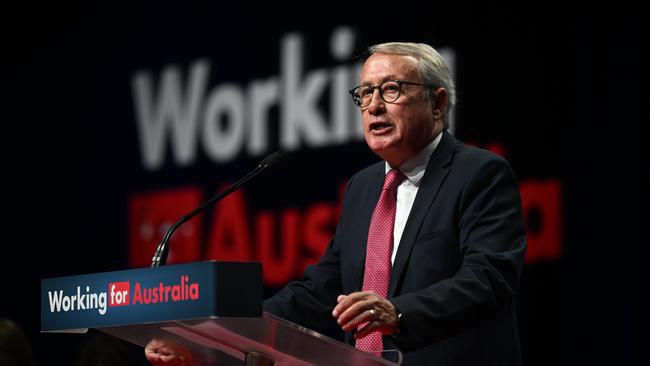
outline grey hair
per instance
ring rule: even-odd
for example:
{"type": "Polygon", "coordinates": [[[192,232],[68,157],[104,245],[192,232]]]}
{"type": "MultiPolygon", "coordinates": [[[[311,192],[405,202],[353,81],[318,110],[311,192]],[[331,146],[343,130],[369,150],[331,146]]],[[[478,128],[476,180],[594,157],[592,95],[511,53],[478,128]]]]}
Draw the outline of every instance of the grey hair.
{"type": "MultiPolygon", "coordinates": [[[[432,47],[426,44],[420,43],[394,42],[389,42],[371,46],[367,49],[366,60],[375,53],[381,53],[411,56],[415,58],[418,62],[418,71],[423,83],[437,86],[445,88],[447,92],[447,106],[444,118],[444,127],[449,128],[449,114],[456,102],[456,92],[455,85],[448,67],[442,56],[432,47]]],[[[428,94],[430,97],[434,94],[429,89],[428,94]]]]}

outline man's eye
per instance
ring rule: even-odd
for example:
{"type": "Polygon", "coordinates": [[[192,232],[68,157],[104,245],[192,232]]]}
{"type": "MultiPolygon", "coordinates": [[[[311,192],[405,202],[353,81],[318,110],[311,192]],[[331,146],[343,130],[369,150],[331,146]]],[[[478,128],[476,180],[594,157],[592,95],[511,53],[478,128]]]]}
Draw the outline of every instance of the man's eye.
{"type": "Polygon", "coordinates": [[[399,90],[399,86],[400,85],[391,83],[384,86],[384,91],[389,92],[395,92],[399,90]]]}
{"type": "Polygon", "coordinates": [[[366,88],[362,88],[359,93],[361,97],[366,97],[372,94],[373,92],[373,88],[368,87],[366,88]]]}

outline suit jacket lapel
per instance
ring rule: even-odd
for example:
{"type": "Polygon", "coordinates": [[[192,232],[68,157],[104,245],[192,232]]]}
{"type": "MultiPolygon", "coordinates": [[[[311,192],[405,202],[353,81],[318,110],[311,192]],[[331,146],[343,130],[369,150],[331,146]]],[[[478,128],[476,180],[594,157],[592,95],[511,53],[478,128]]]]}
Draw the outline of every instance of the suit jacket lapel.
{"type": "Polygon", "coordinates": [[[449,164],[451,161],[456,140],[445,131],[439,145],[432,155],[428,163],[426,171],[419,188],[400,241],[396,257],[391,272],[391,276],[388,291],[388,296],[394,296],[396,290],[402,275],[408,262],[413,244],[419,232],[424,218],[449,170],[449,164]]]}

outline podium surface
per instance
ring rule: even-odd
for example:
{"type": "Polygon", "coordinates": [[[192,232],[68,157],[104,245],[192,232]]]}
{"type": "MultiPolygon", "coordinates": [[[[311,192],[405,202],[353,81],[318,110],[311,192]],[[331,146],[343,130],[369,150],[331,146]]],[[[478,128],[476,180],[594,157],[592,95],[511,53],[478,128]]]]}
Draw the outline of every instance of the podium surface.
{"type": "Polygon", "coordinates": [[[261,264],[254,262],[210,262],[203,262],[45,279],[41,283],[41,331],[46,332],[75,332],[93,328],[143,347],[153,339],[162,340],[191,355],[193,360],[200,365],[399,365],[401,356],[396,350],[393,355],[397,363],[360,351],[346,344],[262,311],[262,295],[261,264]]]}

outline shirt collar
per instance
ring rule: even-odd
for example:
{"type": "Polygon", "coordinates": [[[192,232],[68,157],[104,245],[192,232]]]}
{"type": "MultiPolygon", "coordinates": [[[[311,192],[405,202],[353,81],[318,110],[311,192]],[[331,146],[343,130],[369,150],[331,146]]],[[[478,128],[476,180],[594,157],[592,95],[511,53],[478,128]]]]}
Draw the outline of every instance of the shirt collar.
{"type": "MultiPolygon", "coordinates": [[[[444,132],[441,132],[420,152],[402,164],[399,169],[414,186],[419,186],[419,184],[424,175],[429,160],[439,143],[444,132]]],[[[389,164],[385,161],[385,173],[392,169],[389,164]]]]}

